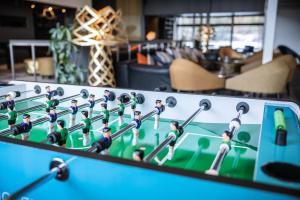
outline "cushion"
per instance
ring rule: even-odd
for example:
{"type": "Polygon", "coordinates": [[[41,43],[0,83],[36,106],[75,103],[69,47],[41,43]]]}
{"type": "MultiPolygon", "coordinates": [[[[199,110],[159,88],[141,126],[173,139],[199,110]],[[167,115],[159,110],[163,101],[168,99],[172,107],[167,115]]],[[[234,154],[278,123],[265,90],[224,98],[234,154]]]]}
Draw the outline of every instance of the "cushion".
{"type": "Polygon", "coordinates": [[[174,48],[173,51],[173,53],[175,57],[175,59],[182,58],[182,56],[179,48],[174,48]]]}
{"type": "Polygon", "coordinates": [[[187,53],[185,48],[180,48],[179,51],[181,56],[182,57],[180,58],[189,59],[188,53],[187,53]]]}
{"type": "Polygon", "coordinates": [[[137,62],[138,64],[142,64],[147,65],[148,64],[147,57],[144,55],[140,53],[137,53],[137,62]]]}
{"type": "Polygon", "coordinates": [[[160,57],[164,64],[165,63],[170,63],[174,60],[173,59],[170,55],[165,52],[161,51],[156,51],[156,55],[160,57]]]}
{"type": "Polygon", "coordinates": [[[169,47],[166,48],[166,54],[167,52],[169,56],[170,55],[174,60],[175,58],[175,56],[173,50],[169,47]]]}
{"type": "Polygon", "coordinates": [[[173,60],[172,57],[165,52],[161,51],[156,51],[154,56],[153,54],[153,57],[156,63],[156,65],[161,66],[169,65],[173,60]]]}
{"type": "Polygon", "coordinates": [[[163,66],[165,64],[162,60],[161,57],[157,56],[158,55],[153,55],[154,60],[156,64],[156,65],[161,66],[163,66]]]}
{"type": "Polygon", "coordinates": [[[147,54],[147,64],[150,65],[155,65],[155,62],[153,57],[149,54],[147,54]]]}
{"type": "Polygon", "coordinates": [[[192,55],[193,53],[195,57],[196,56],[198,59],[199,60],[205,60],[206,59],[204,55],[201,50],[194,48],[192,51],[192,55]]]}

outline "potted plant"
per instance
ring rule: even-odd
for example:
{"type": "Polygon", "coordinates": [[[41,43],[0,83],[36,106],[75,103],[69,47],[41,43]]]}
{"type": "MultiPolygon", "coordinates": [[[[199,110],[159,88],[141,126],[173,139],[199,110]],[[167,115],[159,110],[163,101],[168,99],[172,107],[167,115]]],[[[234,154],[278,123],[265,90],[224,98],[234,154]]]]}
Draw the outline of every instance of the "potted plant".
{"type": "Polygon", "coordinates": [[[77,66],[72,57],[77,52],[77,48],[72,42],[72,37],[71,28],[58,24],[57,24],[55,28],[50,29],[51,38],[50,41],[50,46],[49,48],[52,53],[55,64],[55,73],[56,81],[59,83],[77,84],[81,84],[84,80],[84,74],[81,66],[77,66]]]}

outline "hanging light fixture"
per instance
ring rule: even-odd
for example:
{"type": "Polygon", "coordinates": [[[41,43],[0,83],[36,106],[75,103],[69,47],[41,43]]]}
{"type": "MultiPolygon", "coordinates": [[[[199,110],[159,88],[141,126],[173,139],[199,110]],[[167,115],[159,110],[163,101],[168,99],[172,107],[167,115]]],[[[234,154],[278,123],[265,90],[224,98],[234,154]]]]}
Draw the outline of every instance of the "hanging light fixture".
{"type": "Polygon", "coordinates": [[[52,7],[51,6],[47,8],[43,8],[43,10],[41,14],[40,15],[40,16],[49,20],[52,20],[56,18],[56,16],[52,7]]]}
{"type": "Polygon", "coordinates": [[[211,37],[212,37],[214,33],[214,29],[213,28],[210,24],[210,17],[212,2],[212,0],[210,0],[209,3],[209,10],[207,16],[207,24],[203,26],[200,27],[200,31],[201,41],[202,50],[203,52],[207,52],[209,44],[209,41],[211,37]]]}

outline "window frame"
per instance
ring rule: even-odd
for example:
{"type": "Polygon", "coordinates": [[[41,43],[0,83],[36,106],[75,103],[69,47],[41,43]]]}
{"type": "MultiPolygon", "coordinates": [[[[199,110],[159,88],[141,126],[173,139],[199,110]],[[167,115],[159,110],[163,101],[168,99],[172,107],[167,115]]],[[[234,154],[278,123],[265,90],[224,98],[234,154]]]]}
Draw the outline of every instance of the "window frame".
{"type": "MultiPolygon", "coordinates": [[[[230,26],[230,39],[229,43],[232,48],[234,31],[234,26],[260,26],[264,27],[264,22],[262,23],[235,23],[235,17],[243,17],[260,16],[264,17],[266,16],[262,13],[254,12],[243,12],[239,13],[210,13],[209,18],[226,17],[231,17],[231,23],[221,23],[211,24],[209,25],[213,27],[220,26],[230,26]]],[[[173,38],[174,40],[178,40],[177,33],[177,27],[181,26],[182,27],[186,26],[188,27],[192,27],[193,29],[192,33],[193,31],[192,37],[195,38],[196,28],[205,25],[207,25],[207,23],[203,23],[203,19],[204,19],[208,20],[208,14],[206,13],[192,13],[188,14],[184,14],[177,16],[175,16],[175,22],[174,29],[175,27],[173,38]],[[182,24],[178,23],[178,21],[180,17],[189,18],[193,18],[193,23],[191,24],[182,24]],[[200,23],[195,23],[196,19],[196,18],[200,18],[200,23]]],[[[262,36],[262,45],[264,41],[264,33],[262,36]]],[[[194,41],[192,40],[180,40],[185,42],[190,41],[194,41]]]]}

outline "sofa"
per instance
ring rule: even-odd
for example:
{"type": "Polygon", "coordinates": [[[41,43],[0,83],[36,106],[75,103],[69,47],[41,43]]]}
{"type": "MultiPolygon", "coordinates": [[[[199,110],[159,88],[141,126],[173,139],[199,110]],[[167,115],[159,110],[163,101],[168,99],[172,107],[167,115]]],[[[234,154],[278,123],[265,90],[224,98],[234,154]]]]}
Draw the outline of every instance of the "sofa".
{"type": "Polygon", "coordinates": [[[169,72],[169,65],[162,66],[152,65],[147,65],[139,64],[134,60],[130,61],[126,61],[120,62],[118,64],[114,65],[115,75],[117,87],[124,88],[138,89],[145,90],[150,90],[171,91],[171,88],[169,72]]]}

